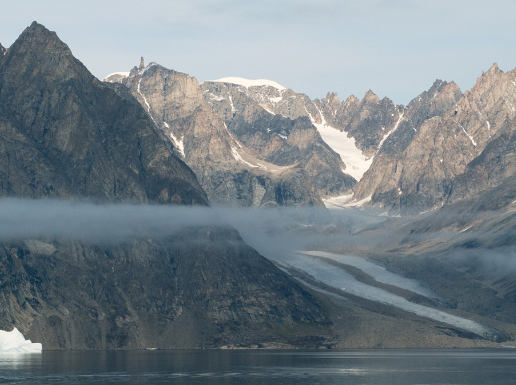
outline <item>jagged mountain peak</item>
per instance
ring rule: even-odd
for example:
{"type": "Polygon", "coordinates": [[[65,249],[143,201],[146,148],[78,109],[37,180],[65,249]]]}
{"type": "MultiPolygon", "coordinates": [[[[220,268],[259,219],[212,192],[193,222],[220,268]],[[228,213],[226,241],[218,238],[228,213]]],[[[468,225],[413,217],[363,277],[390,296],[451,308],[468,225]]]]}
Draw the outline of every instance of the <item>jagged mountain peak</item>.
{"type": "Polygon", "coordinates": [[[10,51],[14,51],[17,49],[24,49],[37,52],[47,52],[50,54],[56,53],[56,50],[66,51],[71,54],[69,47],[63,42],[59,38],[55,32],[51,31],[41,24],[34,21],[30,26],[26,28],[11,47],[10,51]]]}
{"type": "Polygon", "coordinates": [[[368,101],[366,102],[378,104],[380,101],[378,96],[370,89],[366,92],[366,93],[363,99],[363,101],[368,101]]]}
{"type": "Polygon", "coordinates": [[[347,106],[354,104],[359,104],[360,102],[360,101],[355,95],[351,95],[344,101],[344,105],[347,106]]]}
{"type": "Polygon", "coordinates": [[[91,83],[90,73],[82,63],[74,57],[68,46],[60,40],[56,33],[49,30],[41,24],[34,22],[28,26],[6,52],[0,70],[0,78],[3,78],[4,84],[11,86],[21,92],[26,88],[18,84],[12,83],[14,78],[20,78],[29,83],[38,83],[41,87],[42,83],[64,81],[81,78],[91,83]]]}

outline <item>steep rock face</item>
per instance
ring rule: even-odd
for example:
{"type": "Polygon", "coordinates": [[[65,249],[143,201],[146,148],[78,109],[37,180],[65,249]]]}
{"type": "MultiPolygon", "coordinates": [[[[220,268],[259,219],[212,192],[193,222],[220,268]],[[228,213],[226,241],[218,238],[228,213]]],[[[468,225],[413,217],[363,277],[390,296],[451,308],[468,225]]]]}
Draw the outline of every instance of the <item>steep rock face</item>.
{"type": "MultiPolygon", "coordinates": [[[[497,130],[497,134],[487,145],[479,156],[469,163],[463,173],[457,176],[453,182],[450,195],[447,201],[452,202],[475,197],[484,192],[496,188],[502,184],[511,183],[507,181],[514,179],[516,172],[516,132],[514,129],[516,126],[514,119],[507,119],[503,125],[497,130]]],[[[505,204],[511,204],[512,200],[504,200],[505,204]]],[[[512,194],[503,194],[509,199],[512,194]]]]}
{"type": "Polygon", "coordinates": [[[135,68],[123,82],[146,110],[154,121],[175,144],[176,155],[180,157],[194,170],[212,202],[223,205],[242,206],[269,205],[273,203],[277,205],[300,205],[317,206],[322,205],[322,201],[302,169],[297,164],[279,165],[269,161],[239,139],[229,130],[221,117],[214,113],[210,107],[204,102],[201,89],[196,79],[185,74],[169,70],[152,62],[148,67],[139,70],[135,68]],[[290,186],[300,189],[299,194],[292,194],[286,191],[279,194],[271,193],[283,187],[290,186]],[[269,198],[275,196],[298,197],[294,199],[282,199],[273,202],[269,198]],[[265,196],[269,197],[264,201],[265,196]]]}
{"type": "Polygon", "coordinates": [[[187,204],[196,203],[206,203],[206,196],[190,169],[171,154],[164,141],[158,135],[145,113],[131,103],[116,97],[115,93],[94,78],[79,61],[74,58],[66,45],[41,25],[32,24],[9,49],[1,64],[0,73],[0,113],[4,136],[2,156],[2,186],[1,195],[40,197],[46,196],[73,197],[85,196],[118,201],[122,200],[172,202],[187,204]],[[13,160],[17,160],[22,163],[18,166],[13,160]]]}
{"type": "MultiPolygon", "coordinates": [[[[308,293],[243,242],[234,228],[212,227],[185,228],[180,232],[157,240],[150,237],[98,244],[55,236],[43,239],[14,239],[0,243],[0,328],[10,330],[15,326],[35,342],[43,342],[44,349],[198,348],[205,347],[267,345],[275,342],[309,347],[322,344],[328,322],[320,308],[308,293]]],[[[140,105],[123,86],[116,84],[111,88],[95,79],[55,35],[34,22],[10,48],[0,64],[0,165],[1,195],[32,198],[92,198],[99,203],[123,201],[206,205],[206,196],[191,170],[173,154],[169,146],[140,105]]]]}
{"type": "MultiPolygon", "coordinates": [[[[303,333],[284,336],[276,331],[285,325],[307,327],[313,333],[328,323],[321,311],[310,296],[270,263],[242,242],[234,230],[209,228],[185,232],[169,237],[166,241],[152,240],[136,240],[121,245],[99,246],[60,240],[11,242],[1,244],[0,252],[2,283],[0,293],[0,328],[10,330],[14,325],[33,341],[42,342],[45,350],[58,349],[95,349],[194,348],[261,345],[273,342],[305,346],[303,333]]],[[[321,343],[324,339],[320,336],[315,338],[311,346],[321,343]]]]}
{"type": "MultiPolygon", "coordinates": [[[[396,163],[391,165],[389,170],[381,171],[384,181],[388,179],[388,182],[382,182],[372,195],[372,202],[402,211],[426,209],[442,205],[450,192],[454,178],[463,173],[468,163],[478,156],[492,139],[507,119],[511,119],[515,116],[516,90],[514,83],[514,71],[503,73],[495,64],[489,71],[480,77],[474,87],[459,100],[444,115],[425,120],[410,143],[397,158],[396,163]]],[[[371,190],[361,189],[365,184],[357,186],[357,198],[371,194],[371,190]]],[[[449,93],[448,103],[451,103],[458,93],[449,93]]]]}
{"type": "Polygon", "coordinates": [[[316,128],[307,117],[308,111],[307,106],[318,112],[306,95],[299,95],[290,90],[280,89],[266,85],[249,87],[230,83],[204,82],[201,86],[205,100],[223,117],[229,129],[246,145],[252,148],[269,162],[282,166],[295,164],[304,170],[307,176],[322,197],[336,196],[348,193],[356,182],[354,178],[346,173],[346,166],[338,154],[322,140],[321,136],[316,128]]]}
{"type": "Polygon", "coordinates": [[[3,56],[5,54],[6,50],[0,43],[0,60],[0,62],[3,58],[1,56],[3,56]]]}
{"type": "Polygon", "coordinates": [[[423,173],[423,168],[429,168],[428,173],[433,177],[443,177],[438,175],[432,175],[432,164],[420,160],[425,158],[423,154],[416,153],[422,148],[414,143],[419,143],[425,135],[431,135],[437,128],[438,118],[450,109],[460,98],[462,94],[454,82],[448,83],[437,80],[430,89],[412,100],[407,107],[402,120],[396,130],[391,132],[388,137],[384,140],[369,169],[355,189],[355,199],[361,200],[372,195],[372,202],[391,207],[406,204],[402,202],[407,197],[403,195],[402,180],[410,179],[413,175],[405,177],[404,170],[416,167],[423,173]],[[417,156],[415,159],[410,159],[406,156],[417,156]],[[411,145],[414,149],[408,149],[411,145]],[[410,155],[405,152],[410,151],[410,155]]]}

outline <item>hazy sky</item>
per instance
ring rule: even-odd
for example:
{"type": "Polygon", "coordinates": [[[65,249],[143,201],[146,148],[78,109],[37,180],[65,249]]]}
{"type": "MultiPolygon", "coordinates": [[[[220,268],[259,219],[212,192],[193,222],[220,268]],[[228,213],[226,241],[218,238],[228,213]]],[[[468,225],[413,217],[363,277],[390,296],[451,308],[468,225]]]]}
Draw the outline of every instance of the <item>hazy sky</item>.
{"type": "Polygon", "coordinates": [[[516,68],[516,2],[512,0],[352,0],[139,0],[91,0],[79,2],[64,0],[1,0],[0,44],[10,46],[20,33],[34,20],[57,32],[60,38],[69,45],[75,55],[99,78],[116,71],[129,71],[144,55],[146,62],[155,61],[168,68],[187,73],[201,81],[230,76],[239,76],[252,79],[267,78],[314,98],[325,96],[328,91],[338,92],[341,101],[351,94],[362,97],[369,88],[382,97],[387,96],[397,103],[406,103],[421,92],[429,88],[435,79],[453,80],[464,90],[471,88],[479,75],[496,61],[504,72],[516,68]]]}

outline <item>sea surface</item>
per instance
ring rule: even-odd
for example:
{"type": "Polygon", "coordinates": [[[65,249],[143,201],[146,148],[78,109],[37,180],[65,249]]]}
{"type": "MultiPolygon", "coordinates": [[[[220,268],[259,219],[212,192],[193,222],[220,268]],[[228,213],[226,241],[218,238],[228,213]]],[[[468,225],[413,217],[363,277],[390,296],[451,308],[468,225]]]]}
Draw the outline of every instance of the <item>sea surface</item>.
{"type": "Polygon", "coordinates": [[[293,384],[297,385],[312,384],[480,384],[516,384],[516,349],[462,349],[432,350],[350,350],[328,351],[251,351],[245,350],[227,351],[94,351],[57,352],[45,351],[41,354],[13,355],[0,354],[0,384],[181,384],[293,384]]]}

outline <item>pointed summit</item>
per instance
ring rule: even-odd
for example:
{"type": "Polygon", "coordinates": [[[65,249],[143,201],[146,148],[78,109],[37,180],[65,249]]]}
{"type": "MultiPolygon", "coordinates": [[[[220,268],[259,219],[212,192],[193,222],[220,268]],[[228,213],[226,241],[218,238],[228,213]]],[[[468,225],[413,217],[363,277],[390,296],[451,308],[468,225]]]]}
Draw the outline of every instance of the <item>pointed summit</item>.
{"type": "Polygon", "coordinates": [[[363,100],[368,102],[377,104],[379,103],[379,99],[377,95],[370,89],[366,92],[366,93],[363,99],[363,100]]]}
{"type": "Polygon", "coordinates": [[[92,76],[79,60],[75,59],[68,46],[60,40],[56,33],[49,30],[37,22],[33,22],[18,38],[7,51],[0,72],[0,81],[18,88],[19,93],[23,91],[24,87],[12,83],[12,79],[21,78],[29,87],[31,82],[38,81],[50,82],[57,81],[66,81],[72,78],[81,78],[87,75],[92,76]]]}
{"type": "Polygon", "coordinates": [[[141,70],[145,68],[144,62],[144,58],[142,56],[141,59],[139,69],[141,70]]]}

